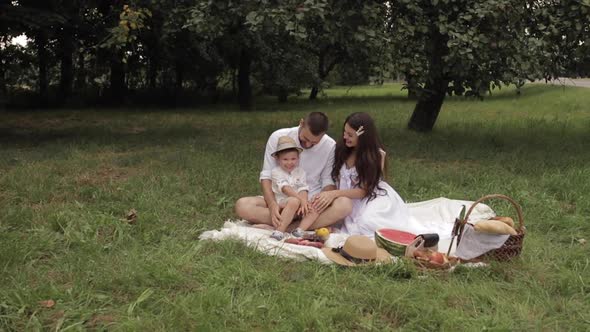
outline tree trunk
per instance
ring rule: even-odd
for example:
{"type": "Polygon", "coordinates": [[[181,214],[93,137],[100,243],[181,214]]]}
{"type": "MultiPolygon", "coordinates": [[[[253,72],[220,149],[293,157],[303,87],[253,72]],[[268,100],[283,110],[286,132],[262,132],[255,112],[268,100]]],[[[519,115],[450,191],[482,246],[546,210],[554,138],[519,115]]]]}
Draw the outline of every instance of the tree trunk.
{"type": "Polygon", "coordinates": [[[313,100],[317,99],[318,91],[319,93],[319,88],[317,84],[314,84],[311,89],[310,95],[309,96],[309,100],[313,100]]]}
{"type": "Polygon", "coordinates": [[[60,53],[61,60],[60,73],[60,81],[58,98],[61,104],[65,103],[70,96],[71,96],[74,76],[73,57],[74,47],[73,32],[71,28],[64,26],[60,35],[60,44],[61,48],[60,53]]]}
{"type": "Polygon", "coordinates": [[[278,92],[278,99],[279,103],[286,103],[288,98],[288,94],[287,89],[283,88],[280,88],[278,92]]]}
{"type": "Polygon", "coordinates": [[[110,92],[111,102],[117,103],[122,102],[125,95],[126,90],[125,75],[125,69],[124,64],[122,60],[123,55],[122,52],[118,52],[112,55],[111,61],[110,82],[110,92]]]}
{"type": "Polygon", "coordinates": [[[234,66],[232,64],[232,98],[236,98],[234,97],[238,94],[236,92],[237,90],[237,79],[236,70],[234,66]]]}
{"type": "Polygon", "coordinates": [[[76,90],[81,91],[85,89],[86,87],[86,74],[85,59],[85,55],[83,51],[78,52],[77,66],[76,75],[75,88],[76,90]]]}
{"type": "Polygon", "coordinates": [[[408,128],[415,131],[428,132],[432,130],[436,121],[444,100],[446,94],[446,90],[448,86],[448,81],[441,80],[436,82],[430,83],[430,82],[425,85],[426,92],[422,93],[415,107],[414,111],[408,124],[408,128]]]}
{"type": "Polygon", "coordinates": [[[206,88],[207,94],[210,99],[211,102],[217,102],[219,98],[219,93],[218,95],[217,87],[218,83],[217,78],[214,77],[208,80],[207,79],[206,88]]]}
{"type": "Polygon", "coordinates": [[[439,33],[438,27],[431,25],[430,28],[431,36],[429,66],[428,79],[420,96],[408,124],[408,128],[412,130],[424,132],[432,131],[443,103],[445,97],[449,82],[445,76],[443,58],[448,53],[447,44],[447,38],[439,33]]]}
{"type": "Polygon", "coordinates": [[[317,99],[317,97],[319,90],[319,86],[323,80],[322,76],[324,72],[325,53],[324,51],[320,51],[318,58],[318,78],[319,82],[314,82],[309,96],[309,100],[313,100],[317,99]]]}
{"type": "MultiPolygon", "coordinates": [[[[4,58],[3,54],[3,50],[0,49],[0,110],[4,109],[7,102],[6,97],[7,91],[6,87],[5,72],[4,58]]],[[[0,37],[1,38],[1,42],[4,43],[5,41],[4,37],[0,37]]]]}
{"type": "Polygon", "coordinates": [[[319,55],[318,64],[318,74],[319,82],[314,83],[311,90],[309,97],[310,100],[315,100],[319,92],[319,88],[333,68],[342,60],[341,56],[337,54],[334,57],[333,61],[328,63],[326,66],[326,58],[328,50],[327,49],[320,51],[319,55]]]}
{"type": "Polygon", "coordinates": [[[418,85],[415,78],[410,74],[406,74],[406,81],[408,93],[408,98],[413,100],[417,99],[418,96],[417,91],[418,85]]]}
{"type": "Polygon", "coordinates": [[[49,55],[47,49],[48,39],[47,32],[42,29],[38,29],[36,36],[36,41],[39,73],[38,86],[40,101],[40,106],[47,106],[48,100],[48,71],[49,55]]]}
{"type": "Polygon", "coordinates": [[[176,61],[175,68],[175,94],[177,94],[182,90],[184,77],[184,67],[182,62],[180,61],[176,61]]]}
{"type": "Polygon", "coordinates": [[[157,72],[158,68],[157,60],[157,56],[151,56],[149,63],[148,72],[147,77],[148,75],[148,88],[153,91],[157,90],[156,89],[157,72]]]}
{"type": "Polygon", "coordinates": [[[173,105],[177,107],[182,104],[182,93],[184,77],[184,66],[181,60],[177,59],[175,63],[175,73],[174,89],[172,93],[173,97],[173,105]]]}
{"type": "Polygon", "coordinates": [[[250,109],[252,102],[252,92],[250,80],[251,61],[251,57],[247,50],[243,49],[241,52],[240,56],[238,72],[238,101],[241,109],[246,110],[250,109]]]}

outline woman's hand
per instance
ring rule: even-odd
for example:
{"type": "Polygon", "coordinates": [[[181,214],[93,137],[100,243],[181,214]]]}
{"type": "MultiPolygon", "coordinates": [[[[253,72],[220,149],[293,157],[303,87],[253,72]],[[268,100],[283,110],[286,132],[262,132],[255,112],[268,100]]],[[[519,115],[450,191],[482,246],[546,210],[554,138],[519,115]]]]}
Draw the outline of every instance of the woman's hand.
{"type": "Polygon", "coordinates": [[[334,191],[324,191],[315,196],[315,197],[312,203],[312,207],[319,213],[321,214],[326,208],[328,208],[337,197],[336,192],[334,191]]]}

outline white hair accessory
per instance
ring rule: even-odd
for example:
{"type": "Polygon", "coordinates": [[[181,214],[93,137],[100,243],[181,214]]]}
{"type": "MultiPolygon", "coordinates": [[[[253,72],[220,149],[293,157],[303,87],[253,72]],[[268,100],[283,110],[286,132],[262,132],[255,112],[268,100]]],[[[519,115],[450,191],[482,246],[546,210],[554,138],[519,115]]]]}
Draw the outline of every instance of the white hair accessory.
{"type": "Polygon", "coordinates": [[[361,126],[356,130],[355,134],[356,132],[357,137],[361,135],[365,132],[364,129],[364,128],[365,127],[361,126]]]}

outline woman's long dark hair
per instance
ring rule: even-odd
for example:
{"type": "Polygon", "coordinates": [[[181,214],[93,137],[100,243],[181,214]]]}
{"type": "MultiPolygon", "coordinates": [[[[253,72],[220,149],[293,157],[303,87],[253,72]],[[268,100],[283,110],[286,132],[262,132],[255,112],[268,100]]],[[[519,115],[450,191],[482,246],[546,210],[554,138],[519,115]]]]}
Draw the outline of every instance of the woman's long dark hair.
{"type": "MultiPolygon", "coordinates": [[[[366,191],[366,199],[368,196],[369,201],[373,199],[377,196],[376,191],[385,191],[378,186],[379,182],[384,176],[384,171],[382,168],[382,161],[383,157],[380,151],[383,147],[380,140],[373,120],[368,113],[361,112],[357,112],[349,115],[346,119],[343,126],[343,131],[346,124],[356,131],[362,126],[364,133],[358,136],[358,143],[356,147],[356,155],[355,166],[359,179],[359,186],[366,191]]],[[[342,134],[336,144],[334,165],[331,175],[335,182],[339,181],[341,167],[344,165],[347,159],[354,150],[346,145],[342,134]]]]}

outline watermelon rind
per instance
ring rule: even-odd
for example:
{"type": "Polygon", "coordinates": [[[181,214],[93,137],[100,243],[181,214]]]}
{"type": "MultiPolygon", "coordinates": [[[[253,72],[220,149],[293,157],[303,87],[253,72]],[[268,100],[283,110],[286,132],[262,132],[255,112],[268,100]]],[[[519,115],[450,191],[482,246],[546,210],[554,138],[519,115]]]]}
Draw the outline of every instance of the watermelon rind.
{"type": "MultiPolygon", "coordinates": [[[[379,229],[375,233],[375,241],[378,247],[380,247],[384,249],[394,256],[405,256],[406,247],[412,242],[402,243],[398,242],[388,239],[381,233],[379,229]]],[[[403,232],[405,236],[406,235],[411,235],[411,237],[415,237],[415,235],[409,233],[403,232]]]]}

